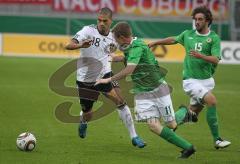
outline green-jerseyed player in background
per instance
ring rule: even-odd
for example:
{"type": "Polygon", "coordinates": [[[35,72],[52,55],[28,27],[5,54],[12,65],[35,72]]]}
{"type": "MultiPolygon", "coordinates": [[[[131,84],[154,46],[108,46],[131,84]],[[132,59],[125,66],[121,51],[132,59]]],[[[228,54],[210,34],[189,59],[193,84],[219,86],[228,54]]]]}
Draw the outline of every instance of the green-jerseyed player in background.
{"type": "MultiPolygon", "coordinates": [[[[207,110],[206,117],[210,130],[214,140],[214,145],[216,149],[220,148],[224,148],[230,145],[231,142],[221,139],[218,128],[218,123],[216,105],[216,99],[212,91],[215,85],[213,77],[216,68],[218,63],[221,58],[220,51],[220,39],[218,35],[214,32],[209,29],[213,19],[212,14],[210,10],[204,6],[202,6],[197,8],[193,10],[192,16],[195,21],[196,30],[187,30],[183,32],[179,35],[175,37],[169,37],[149,44],[149,48],[158,45],[166,45],[175,44],[179,43],[184,46],[186,53],[184,61],[183,72],[183,88],[186,94],[190,96],[190,102],[189,109],[197,114],[197,115],[201,112],[205,105],[207,106],[207,110]]],[[[182,107],[175,113],[178,124],[183,123],[182,120],[187,112],[186,108],[182,107]]]]}
{"type": "MultiPolygon", "coordinates": [[[[174,112],[170,95],[170,91],[168,86],[164,79],[164,73],[161,72],[158,63],[150,49],[143,41],[137,38],[133,38],[131,28],[126,22],[121,22],[116,24],[112,31],[116,40],[120,46],[120,50],[124,51],[124,57],[120,58],[125,61],[126,67],[118,73],[110,78],[104,79],[99,79],[96,84],[103,83],[108,83],[114,80],[119,80],[131,74],[131,76],[134,86],[133,91],[135,95],[134,99],[135,103],[136,118],[138,121],[142,121],[147,122],[149,127],[152,132],[158,135],[165,140],[183,149],[181,153],[181,158],[187,158],[192,155],[195,151],[193,145],[178,135],[171,129],[175,129],[177,125],[175,119],[174,112]],[[167,125],[167,127],[162,126],[160,123],[159,118],[163,118],[164,121],[167,125]]],[[[112,60],[119,59],[119,56],[112,60]]]]}

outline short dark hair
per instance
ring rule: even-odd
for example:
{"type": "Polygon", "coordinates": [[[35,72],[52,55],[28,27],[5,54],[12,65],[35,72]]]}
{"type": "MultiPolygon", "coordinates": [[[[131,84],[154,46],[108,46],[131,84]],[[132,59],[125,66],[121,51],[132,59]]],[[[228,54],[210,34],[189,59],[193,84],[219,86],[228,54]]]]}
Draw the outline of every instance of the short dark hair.
{"type": "Polygon", "coordinates": [[[98,13],[98,15],[103,14],[104,15],[108,15],[110,19],[111,18],[112,20],[112,17],[113,13],[111,9],[107,7],[103,7],[105,8],[101,8],[98,13]]]}
{"type": "Polygon", "coordinates": [[[120,36],[129,37],[132,35],[132,30],[130,26],[127,22],[119,22],[113,27],[112,32],[113,32],[115,37],[119,38],[120,36]]]}
{"type": "Polygon", "coordinates": [[[208,26],[210,26],[212,24],[213,18],[212,13],[211,13],[210,9],[205,6],[202,6],[195,8],[192,13],[192,18],[194,19],[196,14],[201,13],[205,16],[205,19],[209,22],[208,26]]]}

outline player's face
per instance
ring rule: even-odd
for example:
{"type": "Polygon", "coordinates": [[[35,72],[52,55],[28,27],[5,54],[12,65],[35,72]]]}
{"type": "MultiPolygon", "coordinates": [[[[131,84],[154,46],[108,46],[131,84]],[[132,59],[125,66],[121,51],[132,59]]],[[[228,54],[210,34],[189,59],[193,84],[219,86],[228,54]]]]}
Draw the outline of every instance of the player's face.
{"type": "Polygon", "coordinates": [[[97,22],[97,26],[99,33],[103,35],[107,35],[109,33],[111,24],[112,24],[112,19],[108,16],[110,15],[99,14],[98,17],[97,22]]]}
{"type": "Polygon", "coordinates": [[[197,31],[199,32],[203,32],[201,31],[205,30],[205,28],[208,28],[208,22],[205,17],[204,14],[200,13],[197,13],[194,18],[195,22],[195,26],[197,31]]]}
{"type": "Polygon", "coordinates": [[[122,37],[118,37],[114,36],[114,37],[116,41],[119,45],[125,44],[124,38],[122,37]]]}
{"type": "Polygon", "coordinates": [[[130,43],[128,42],[130,42],[129,39],[122,36],[118,37],[114,36],[115,39],[119,46],[119,48],[122,52],[123,51],[127,48],[128,48],[130,43]]]}

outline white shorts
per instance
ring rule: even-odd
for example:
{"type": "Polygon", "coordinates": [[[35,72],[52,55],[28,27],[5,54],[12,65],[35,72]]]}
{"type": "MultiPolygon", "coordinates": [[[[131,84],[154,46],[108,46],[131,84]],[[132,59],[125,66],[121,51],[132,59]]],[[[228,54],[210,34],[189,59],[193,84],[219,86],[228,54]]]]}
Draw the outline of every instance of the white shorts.
{"type": "Polygon", "coordinates": [[[199,79],[191,79],[183,80],[183,88],[186,94],[190,96],[190,104],[193,105],[199,104],[203,104],[203,102],[202,100],[205,95],[214,88],[215,84],[213,77],[208,79],[201,80],[199,79]]]}
{"type": "Polygon", "coordinates": [[[135,98],[135,117],[137,121],[146,121],[147,119],[154,118],[163,118],[164,122],[169,122],[175,120],[175,116],[169,91],[168,86],[167,84],[161,84],[160,86],[152,91],[140,93],[136,95],[135,94],[134,100],[135,98]]]}

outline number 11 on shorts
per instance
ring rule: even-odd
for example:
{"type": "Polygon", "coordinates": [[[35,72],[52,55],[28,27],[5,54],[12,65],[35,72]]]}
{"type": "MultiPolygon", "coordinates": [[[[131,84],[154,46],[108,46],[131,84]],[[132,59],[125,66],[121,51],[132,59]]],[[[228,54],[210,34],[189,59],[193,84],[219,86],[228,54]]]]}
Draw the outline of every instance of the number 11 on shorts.
{"type": "Polygon", "coordinates": [[[169,105],[170,106],[165,106],[166,114],[168,114],[166,115],[171,114],[171,106],[169,105]]]}

